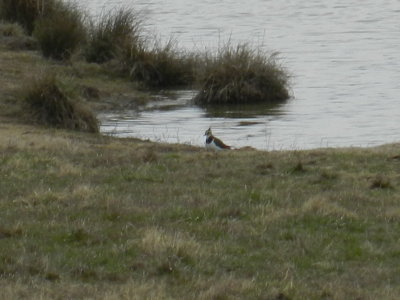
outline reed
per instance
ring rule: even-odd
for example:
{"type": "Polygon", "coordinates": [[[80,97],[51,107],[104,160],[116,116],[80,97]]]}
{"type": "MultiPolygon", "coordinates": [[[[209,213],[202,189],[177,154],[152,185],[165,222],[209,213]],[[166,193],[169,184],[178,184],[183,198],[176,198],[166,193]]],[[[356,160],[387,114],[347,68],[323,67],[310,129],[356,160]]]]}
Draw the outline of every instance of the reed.
{"type": "Polygon", "coordinates": [[[289,98],[288,84],[289,80],[289,76],[285,70],[277,62],[276,54],[268,54],[259,49],[253,50],[246,44],[240,44],[235,47],[229,43],[219,49],[216,55],[208,54],[204,55],[202,66],[198,71],[197,77],[200,90],[194,99],[197,104],[238,104],[268,102],[276,102],[283,101],[289,98]]]}
{"type": "Polygon", "coordinates": [[[15,22],[20,24],[29,35],[31,35],[33,31],[35,26],[35,22],[40,18],[47,15],[51,14],[56,4],[56,0],[0,0],[0,19],[10,22],[15,22]]]}
{"type": "Polygon", "coordinates": [[[26,35],[24,30],[20,24],[16,23],[8,23],[0,21],[0,43],[7,48],[13,50],[37,50],[37,42],[33,37],[26,35]]]}
{"type": "Polygon", "coordinates": [[[19,24],[15,23],[10,23],[0,22],[0,37],[20,37],[24,35],[24,31],[22,27],[19,24]]]}
{"type": "Polygon", "coordinates": [[[86,60],[89,62],[103,63],[120,56],[122,51],[131,46],[140,43],[140,36],[142,31],[140,15],[135,10],[127,8],[120,8],[120,9],[102,13],[98,20],[90,24],[88,42],[85,51],[86,60]]]}
{"type": "Polygon", "coordinates": [[[74,52],[85,42],[86,36],[86,27],[83,13],[75,5],[58,2],[57,8],[49,15],[39,19],[36,23],[33,34],[38,41],[41,51],[45,57],[60,60],[69,59],[74,52]]]}
{"type": "Polygon", "coordinates": [[[164,45],[158,42],[151,46],[144,44],[139,45],[139,47],[131,47],[124,60],[125,66],[125,71],[132,80],[142,82],[146,87],[157,88],[166,88],[186,86],[193,83],[196,66],[196,56],[179,50],[176,43],[171,39],[164,45]]]}
{"type": "Polygon", "coordinates": [[[62,88],[61,85],[54,75],[46,75],[37,80],[30,86],[26,92],[25,100],[29,111],[37,122],[43,124],[58,128],[63,128],[81,131],[91,132],[95,133],[99,131],[99,125],[95,116],[86,106],[79,102],[68,97],[62,88]]]}

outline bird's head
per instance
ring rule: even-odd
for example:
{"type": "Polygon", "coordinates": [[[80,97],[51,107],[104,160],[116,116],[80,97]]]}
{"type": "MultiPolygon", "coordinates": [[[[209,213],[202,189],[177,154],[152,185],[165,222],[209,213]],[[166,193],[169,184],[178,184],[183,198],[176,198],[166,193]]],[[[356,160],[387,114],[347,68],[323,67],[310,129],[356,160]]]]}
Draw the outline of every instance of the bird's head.
{"type": "Polygon", "coordinates": [[[212,135],[211,128],[210,128],[206,130],[204,135],[208,137],[212,135]]]}

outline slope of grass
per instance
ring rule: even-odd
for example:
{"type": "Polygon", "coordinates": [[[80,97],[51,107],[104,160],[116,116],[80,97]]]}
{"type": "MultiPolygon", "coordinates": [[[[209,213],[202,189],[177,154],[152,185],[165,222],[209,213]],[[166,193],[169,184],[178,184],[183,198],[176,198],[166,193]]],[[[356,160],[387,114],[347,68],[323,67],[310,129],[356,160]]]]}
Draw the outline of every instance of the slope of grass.
{"type": "Polygon", "coordinates": [[[72,60],[67,64],[62,64],[42,58],[37,51],[16,51],[14,47],[9,43],[9,39],[19,40],[19,37],[8,37],[0,36],[0,117],[6,117],[21,121],[30,121],[21,108],[22,101],[26,93],[26,90],[30,83],[42,77],[46,74],[57,74],[57,77],[66,84],[65,88],[73,93],[77,97],[81,97],[94,111],[127,108],[132,107],[149,99],[149,95],[142,92],[138,92],[136,86],[128,80],[124,80],[117,77],[107,70],[107,66],[103,66],[96,64],[87,63],[77,60],[72,60]]]}
{"type": "Polygon", "coordinates": [[[0,205],[0,270],[3,295],[14,299],[25,293],[37,299],[61,297],[74,298],[185,299],[272,299],[285,296],[289,299],[353,298],[372,299],[396,299],[399,295],[400,213],[398,192],[400,163],[397,158],[399,146],[395,145],[366,150],[356,149],[274,152],[234,151],[215,155],[204,150],[185,146],[155,144],[131,139],[120,139],[13,125],[0,126],[0,187],[2,194],[0,205]],[[391,185],[377,185],[383,179],[391,185]]]}

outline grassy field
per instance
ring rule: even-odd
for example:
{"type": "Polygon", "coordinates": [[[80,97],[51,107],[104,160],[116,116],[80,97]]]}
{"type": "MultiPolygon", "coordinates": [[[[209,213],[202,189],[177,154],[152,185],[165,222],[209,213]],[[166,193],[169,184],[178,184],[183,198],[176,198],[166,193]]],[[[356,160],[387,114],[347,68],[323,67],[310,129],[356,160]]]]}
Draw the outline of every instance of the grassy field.
{"type": "Polygon", "coordinates": [[[117,139],[100,135],[59,130],[30,125],[21,108],[21,87],[42,70],[55,70],[74,86],[97,90],[101,96],[86,101],[95,109],[136,104],[144,96],[136,93],[132,84],[109,76],[97,65],[53,62],[44,60],[34,51],[14,51],[2,46],[0,54],[0,299],[290,299],[398,299],[400,295],[400,195],[398,189],[400,178],[400,145],[390,145],[367,149],[331,149],[304,151],[265,152],[252,150],[231,151],[217,154],[190,146],[159,144],[133,139],[117,139]]]}

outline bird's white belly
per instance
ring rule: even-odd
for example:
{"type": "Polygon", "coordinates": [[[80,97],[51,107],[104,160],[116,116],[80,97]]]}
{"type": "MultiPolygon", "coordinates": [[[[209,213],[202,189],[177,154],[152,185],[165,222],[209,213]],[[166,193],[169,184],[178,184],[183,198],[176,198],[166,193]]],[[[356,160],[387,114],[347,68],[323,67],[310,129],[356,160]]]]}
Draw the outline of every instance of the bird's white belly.
{"type": "Polygon", "coordinates": [[[211,143],[205,143],[205,145],[206,149],[215,150],[220,151],[218,150],[223,150],[223,149],[218,147],[214,142],[213,140],[211,143]]]}

